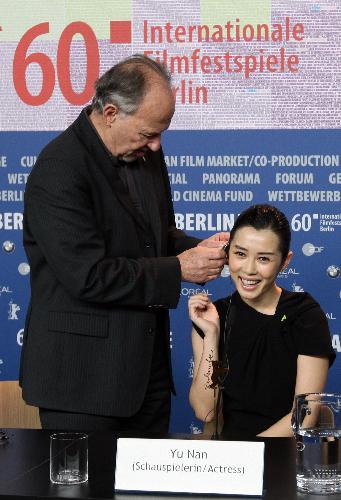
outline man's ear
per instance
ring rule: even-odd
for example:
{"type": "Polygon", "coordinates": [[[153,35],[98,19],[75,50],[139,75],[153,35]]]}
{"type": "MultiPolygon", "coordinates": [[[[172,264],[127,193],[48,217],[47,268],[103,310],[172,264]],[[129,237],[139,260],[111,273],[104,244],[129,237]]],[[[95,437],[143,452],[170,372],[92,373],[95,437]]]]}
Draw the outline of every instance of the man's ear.
{"type": "Polygon", "coordinates": [[[294,253],[290,250],[287,255],[281,267],[281,271],[283,271],[289,264],[292,258],[293,254],[294,253]]]}
{"type": "Polygon", "coordinates": [[[103,116],[106,126],[110,127],[114,122],[116,119],[119,112],[119,111],[118,107],[114,104],[106,104],[103,110],[103,116]]]}

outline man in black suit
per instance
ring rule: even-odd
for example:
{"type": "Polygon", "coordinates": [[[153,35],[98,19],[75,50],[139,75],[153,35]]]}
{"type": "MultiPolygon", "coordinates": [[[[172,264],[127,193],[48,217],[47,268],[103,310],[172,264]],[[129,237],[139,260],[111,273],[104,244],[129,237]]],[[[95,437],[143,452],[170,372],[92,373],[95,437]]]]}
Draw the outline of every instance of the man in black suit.
{"type": "Polygon", "coordinates": [[[162,432],[167,431],[170,411],[170,392],[173,388],[170,360],[168,308],[175,308],[179,300],[181,280],[202,283],[218,276],[226,259],[222,247],[227,239],[227,233],[220,233],[202,242],[175,228],[169,181],[160,143],[161,133],[169,127],[174,111],[174,101],[168,74],[162,66],[144,56],[133,56],[110,69],[97,81],[92,105],[85,109],[68,129],[43,149],[30,175],[25,192],[24,244],[31,268],[31,300],[27,315],[21,361],[20,377],[24,400],[39,407],[43,429],[90,429],[136,430],[162,432]]]}

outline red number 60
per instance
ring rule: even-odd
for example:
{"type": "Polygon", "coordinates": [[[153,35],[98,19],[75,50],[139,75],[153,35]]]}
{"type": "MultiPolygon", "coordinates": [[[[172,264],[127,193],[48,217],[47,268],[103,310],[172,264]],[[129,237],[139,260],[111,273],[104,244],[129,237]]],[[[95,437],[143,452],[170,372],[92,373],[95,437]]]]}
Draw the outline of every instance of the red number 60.
{"type": "MultiPolygon", "coordinates": [[[[76,105],[83,105],[91,98],[93,91],[93,85],[99,74],[99,52],[97,40],[93,31],[89,25],[83,22],[78,21],[70,24],[65,28],[61,35],[57,51],[57,70],[59,85],[64,98],[71,104],[76,105]],[[70,69],[70,52],[72,40],[76,34],[82,35],[86,46],[87,66],[84,89],[78,93],[74,91],[71,84],[70,69]]],[[[47,102],[50,98],[54,90],[55,84],[55,70],[51,59],[45,54],[41,52],[36,52],[26,55],[31,44],[38,36],[49,33],[49,23],[45,22],[37,25],[29,29],[22,37],[16,49],[13,62],[13,78],[14,86],[18,95],[24,103],[33,106],[41,105],[47,102]],[[27,88],[26,73],[28,66],[33,63],[39,64],[42,74],[42,84],[40,92],[36,95],[32,95],[27,88]]]]}

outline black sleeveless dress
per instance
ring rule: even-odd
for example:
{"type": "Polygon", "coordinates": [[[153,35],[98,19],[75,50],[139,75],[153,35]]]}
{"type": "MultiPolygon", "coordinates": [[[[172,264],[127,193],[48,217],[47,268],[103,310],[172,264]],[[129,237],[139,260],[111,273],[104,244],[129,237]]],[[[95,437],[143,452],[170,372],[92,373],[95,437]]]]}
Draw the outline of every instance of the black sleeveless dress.
{"type": "MultiPolygon", "coordinates": [[[[226,315],[231,299],[230,312],[233,308],[233,317],[227,349],[229,372],[224,382],[223,397],[223,408],[224,424],[222,434],[226,439],[250,439],[265,430],[291,411],[295,391],[297,360],[298,354],[328,357],[331,365],[336,357],[331,342],[327,320],[318,303],[307,293],[294,293],[283,289],[274,315],[266,315],[261,313],[244,303],[237,291],[230,297],[215,302],[220,319],[221,332],[219,349],[221,358],[225,350],[223,333],[226,323],[226,315]]],[[[203,332],[197,330],[202,337],[203,332]]]]}

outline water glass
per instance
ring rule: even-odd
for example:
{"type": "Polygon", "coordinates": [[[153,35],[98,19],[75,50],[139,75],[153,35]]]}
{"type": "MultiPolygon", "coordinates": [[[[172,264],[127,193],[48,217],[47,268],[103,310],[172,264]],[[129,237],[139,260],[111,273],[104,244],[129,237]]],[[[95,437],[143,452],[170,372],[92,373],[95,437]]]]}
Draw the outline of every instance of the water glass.
{"type": "Polygon", "coordinates": [[[68,485],[84,483],[88,480],[88,435],[83,433],[74,433],[69,432],[65,433],[55,433],[50,436],[50,479],[52,483],[59,484],[68,485]]]}
{"type": "Polygon", "coordinates": [[[296,395],[293,413],[292,424],[296,440],[296,469],[297,489],[305,493],[324,494],[332,494],[341,492],[341,394],[313,393],[296,395]]]}

